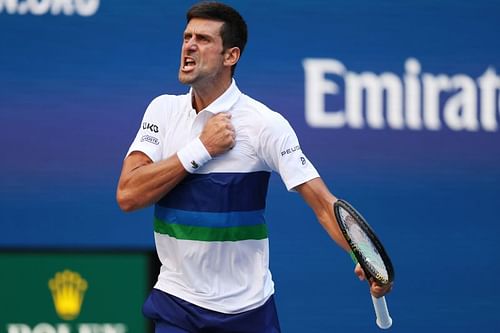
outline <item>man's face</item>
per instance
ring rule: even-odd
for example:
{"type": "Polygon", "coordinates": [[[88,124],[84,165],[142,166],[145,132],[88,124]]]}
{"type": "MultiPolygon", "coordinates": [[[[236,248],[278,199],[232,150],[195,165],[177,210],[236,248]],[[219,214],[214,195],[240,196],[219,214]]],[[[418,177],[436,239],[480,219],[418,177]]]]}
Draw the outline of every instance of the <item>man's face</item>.
{"type": "Polygon", "coordinates": [[[220,32],[223,22],[216,21],[198,18],[194,18],[189,21],[184,32],[179,73],[179,82],[193,85],[197,83],[210,82],[218,78],[221,72],[224,67],[223,44],[220,32]]]}

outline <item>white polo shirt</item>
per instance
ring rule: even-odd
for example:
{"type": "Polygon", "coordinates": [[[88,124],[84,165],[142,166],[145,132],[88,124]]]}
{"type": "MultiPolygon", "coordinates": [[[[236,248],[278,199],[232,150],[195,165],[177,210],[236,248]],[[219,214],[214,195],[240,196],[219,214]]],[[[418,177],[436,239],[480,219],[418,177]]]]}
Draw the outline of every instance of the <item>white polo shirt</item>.
{"type": "Polygon", "coordinates": [[[269,245],[264,213],[269,176],[272,170],[279,173],[288,190],[319,176],[316,170],[302,152],[296,135],[288,122],[280,115],[259,102],[241,93],[233,80],[229,89],[205,109],[197,114],[192,105],[191,93],[179,96],[163,95],[153,100],[148,107],[137,135],[128,152],[141,151],[156,162],[170,157],[199,135],[208,119],[219,112],[230,112],[236,133],[236,143],[233,149],[211,160],[188,176],[155,205],[154,229],[156,247],[162,266],[155,288],[159,289],[204,308],[224,313],[237,313],[260,307],[274,292],[274,285],[269,268],[269,245]]]}

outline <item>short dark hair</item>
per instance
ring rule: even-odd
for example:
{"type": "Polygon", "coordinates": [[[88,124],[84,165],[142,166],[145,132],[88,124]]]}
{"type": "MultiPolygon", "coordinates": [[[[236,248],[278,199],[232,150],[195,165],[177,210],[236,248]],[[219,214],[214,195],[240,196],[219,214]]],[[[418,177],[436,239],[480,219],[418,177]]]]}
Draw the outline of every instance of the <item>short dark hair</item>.
{"type": "MultiPolygon", "coordinates": [[[[248,35],[247,26],[245,21],[238,11],[228,5],[214,1],[203,1],[192,6],[188,11],[186,15],[187,22],[194,18],[208,19],[223,22],[220,33],[223,44],[223,49],[225,50],[232,47],[238,47],[240,50],[240,56],[242,55],[247,42],[248,35]]],[[[232,66],[232,74],[234,72],[236,65],[232,66]]]]}

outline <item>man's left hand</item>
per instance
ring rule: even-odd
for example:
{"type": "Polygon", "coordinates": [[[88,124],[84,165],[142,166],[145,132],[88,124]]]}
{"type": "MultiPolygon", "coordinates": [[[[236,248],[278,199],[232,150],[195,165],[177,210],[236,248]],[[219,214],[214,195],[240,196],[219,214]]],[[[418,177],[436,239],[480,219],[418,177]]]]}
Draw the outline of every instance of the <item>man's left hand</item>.
{"type": "MultiPolygon", "coordinates": [[[[372,278],[371,278],[367,281],[371,289],[370,290],[371,294],[377,298],[379,298],[385,295],[391,291],[393,283],[392,282],[388,284],[384,285],[382,285],[378,283],[372,278]]],[[[361,281],[366,280],[366,276],[364,272],[359,263],[355,266],[354,272],[358,277],[361,281]]]]}

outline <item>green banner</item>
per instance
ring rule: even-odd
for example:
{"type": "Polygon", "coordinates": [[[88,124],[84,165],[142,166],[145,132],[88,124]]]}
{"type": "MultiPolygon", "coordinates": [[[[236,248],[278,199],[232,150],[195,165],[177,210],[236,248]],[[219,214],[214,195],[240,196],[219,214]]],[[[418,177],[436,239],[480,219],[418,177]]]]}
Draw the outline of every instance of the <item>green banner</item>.
{"type": "Polygon", "coordinates": [[[139,333],[148,331],[148,323],[142,315],[141,307],[151,286],[150,277],[150,252],[144,252],[59,252],[42,252],[14,252],[0,253],[0,333],[139,333]]]}

